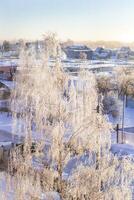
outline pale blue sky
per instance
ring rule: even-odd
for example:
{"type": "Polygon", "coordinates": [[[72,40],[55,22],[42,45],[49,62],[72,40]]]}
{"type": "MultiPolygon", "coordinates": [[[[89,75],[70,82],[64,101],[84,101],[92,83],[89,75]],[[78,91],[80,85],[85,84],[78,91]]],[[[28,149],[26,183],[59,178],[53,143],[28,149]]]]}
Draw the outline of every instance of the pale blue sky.
{"type": "Polygon", "coordinates": [[[70,38],[76,40],[111,40],[130,41],[134,41],[134,0],[0,0],[0,39],[14,39],[19,38],[34,39],[41,38],[43,33],[49,31],[53,31],[57,32],[60,38],[65,39],[70,38]]]}

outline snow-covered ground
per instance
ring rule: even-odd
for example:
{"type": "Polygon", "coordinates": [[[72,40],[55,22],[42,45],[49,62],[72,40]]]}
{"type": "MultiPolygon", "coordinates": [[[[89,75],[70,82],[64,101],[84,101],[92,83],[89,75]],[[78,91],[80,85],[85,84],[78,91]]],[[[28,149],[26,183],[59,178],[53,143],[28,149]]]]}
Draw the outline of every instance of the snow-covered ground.
{"type": "Polygon", "coordinates": [[[112,153],[117,154],[122,156],[122,155],[124,156],[127,155],[125,156],[130,155],[133,157],[134,157],[134,146],[133,145],[125,144],[113,144],[111,148],[112,153]]]}
{"type": "MultiPolygon", "coordinates": [[[[125,133],[123,139],[124,144],[117,144],[117,136],[116,132],[113,132],[112,137],[112,145],[111,150],[114,154],[118,154],[120,156],[125,156],[123,155],[128,156],[128,155],[134,157],[134,108],[127,107],[126,109],[125,107],[124,124],[124,131],[125,133]]],[[[120,121],[120,129],[121,127],[122,119],[118,120],[120,121]]],[[[113,123],[116,124],[116,122],[113,123]]]]}
{"type": "MultiPolygon", "coordinates": [[[[124,127],[134,127],[134,108],[130,107],[126,107],[125,109],[124,120],[124,127]]],[[[120,118],[116,119],[113,119],[110,115],[109,118],[110,122],[114,125],[117,125],[117,122],[120,126],[121,129],[122,126],[122,115],[120,118]]]]}
{"type": "MultiPolygon", "coordinates": [[[[19,118],[16,120],[16,124],[14,128],[14,121],[11,115],[8,115],[8,113],[2,112],[0,114],[0,143],[1,141],[0,145],[2,142],[6,143],[4,142],[16,141],[16,142],[23,139],[26,135],[23,130],[24,124],[24,122],[20,119],[19,118]],[[21,129],[21,133],[20,131],[21,129]]],[[[33,140],[39,140],[43,139],[43,135],[41,133],[35,132],[34,129],[32,134],[33,140]]]]}
{"type": "Polygon", "coordinates": [[[134,108],[127,107],[125,110],[125,114],[124,127],[134,127],[134,108]]]}
{"type": "MultiPolygon", "coordinates": [[[[9,116],[7,113],[1,112],[0,115],[0,131],[6,132],[8,133],[12,133],[13,120],[10,114],[9,116]]],[[[125,114],[124,127],[134,127],[134,108],[129,108],[129,107],[125,109],[125,114]]],[[[121,125],[121,121],[120,119],[120,123],[121,125]]],[[[20,121],[19,122],[20,124],[20,121]]]]}
{"type": "Polygon", "coordinates": [[[0,62],[0,67],[14,66],[15,64],[15,67],[18,63],[18,59],[1,59],[0,62]]]}
{"type": "Polygon", "coordinates": [[[12,128],[13,122],[12,117],[8,115],[8,113],[1,112],[0,115],[0,131],[4,131],[10,133],[12,133],[12,128]]]}
{"type": "MultiPolygon", "coordinates": [[[[66,68],[86,68],[90,69],[97,68],[107,68],[111,69],[116,67],[119,66],[132,66],[134,65],[134,61],[125,61],[116,59],[102,60],[88,60],[84,61],[79,59],[66,59],[61,61],[63,62],[63,67],[66,68]]],[[[7,59],[1,59],[0,62],[0,67],[13,66],[18,66],[20,62],[19,63],[19,59],[14,59],[11,58],[7,59]]],[[[53,65],[54,63],[54,61],[52,60],[50,60],[50,65],[53,65]]]]}

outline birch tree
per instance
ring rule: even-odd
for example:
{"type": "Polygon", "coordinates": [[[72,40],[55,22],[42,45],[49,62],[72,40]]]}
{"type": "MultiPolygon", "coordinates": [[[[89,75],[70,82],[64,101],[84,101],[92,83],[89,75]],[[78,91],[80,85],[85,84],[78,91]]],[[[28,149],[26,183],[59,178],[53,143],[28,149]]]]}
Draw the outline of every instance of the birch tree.
{"type": "Polygon", "coordinates": [[[59,194],[61,199],[75,200],[94,199],[98,200],[103,199],[119,199],[131,199],[131,191],[129,187],[133,173],[133,167],[127,159],[120,161],[110,153],[110,148],[111,144],[110,139],[111,126],[106,120],[104,116],[96,111],[98,97],[96,87],[96,81],[94,75],[86,71],[81,71],[78,76],[76,82],[70,74],[65,73],[60,60],[60,46],[56,41],[53,52],[56,52],[56,60],[54,66],[49,65],[48,60],[51,53],[49,50],[49,44],[53,44],[49,40],[55,41],[52,37],[48,37],[45,44],[47,45],[37,60],[34,52],[22,51],[20,69],[15,78],[16,83],[16,87],[12,95],[12,107],[14,111],[14,134],[18,133],[25,136],[24,142],[21,147],[17,147],[12,151],[10,156],[9,171],[14,177],[13,181],[15,186],[15,199],[41,199],[40,195],[43,193],[56,191],[59,194]],[[74,166],[68,167],[74,159],[74,166]],[[66,173],[67,168],[70,172],[66,173]],[[46,55],[45,60],[43,55],[46,55]]]}

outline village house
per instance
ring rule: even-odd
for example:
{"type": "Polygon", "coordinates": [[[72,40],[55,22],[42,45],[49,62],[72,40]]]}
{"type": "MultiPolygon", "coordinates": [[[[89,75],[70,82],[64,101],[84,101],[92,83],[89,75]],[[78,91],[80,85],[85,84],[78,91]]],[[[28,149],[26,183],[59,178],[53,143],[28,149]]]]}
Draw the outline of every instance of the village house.
{"type": "Polygon", "coordinates": [[[68,59],[88,59],[88,60],[92,59],[92,55],[93,51],[91,49],[84,45],[72,45],[74,46],[69,46],[63,49],[66,54],[68,59]]]}
{"type": "Polygon", "coordinates": [[[13,79],[14,74],[16,71],[17,67],[18,66],[14,64],[10,65],[10,64],[5,65],[1,65],[1,62],[0,64],[0,79],[4,80],[8,80],[12,81],[13,79]]]}
{"type": "Polygon", "coordinates": [[[97,47],[95,51],[93,53],[93,59],[109,59],[111,57],[112,53],[112,51],[108,49],[104,49],[103,47],[97,47]]]}
{"type": "Polygon", "coordinates": [[[116,56],[118,60],[119,59],[126,59],[124,60],[129,59],[129,57],[132,53],[131,49],[129,48],[131,47],[121,47],[117,52],[116,56]]]}

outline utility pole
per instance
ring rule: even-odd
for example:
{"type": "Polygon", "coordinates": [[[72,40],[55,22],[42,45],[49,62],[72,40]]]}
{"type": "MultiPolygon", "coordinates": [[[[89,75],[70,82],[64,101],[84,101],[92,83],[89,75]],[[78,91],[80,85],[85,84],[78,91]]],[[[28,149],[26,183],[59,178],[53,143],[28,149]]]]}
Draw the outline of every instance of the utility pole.
{"type": "Polygon", "coordinates": [[[123,94],[123,104],[122,117],[122,144],[124,141],[123,142],[124,131],[124,124],[125,110],[125,94],[123,94]]]}
{"type": "Polygon", "coordinates": [[[117,124],[117,129],[116,127],[117,135],[117,145],[119,142],[119,124],[117,124]]]}

